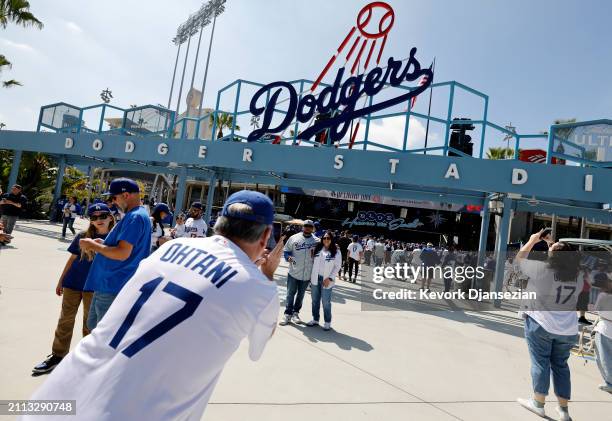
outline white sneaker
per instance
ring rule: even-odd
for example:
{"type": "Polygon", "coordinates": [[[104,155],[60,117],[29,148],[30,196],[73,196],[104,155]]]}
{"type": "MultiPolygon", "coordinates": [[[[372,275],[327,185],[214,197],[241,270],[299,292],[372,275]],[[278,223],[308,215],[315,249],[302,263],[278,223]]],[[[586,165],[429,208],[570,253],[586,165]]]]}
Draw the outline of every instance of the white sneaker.
{"type": "Polygon", "coordinates": [[[533,399],[529,398],[528,399],[518,398],[517,401],[520,405],[532,412],[541,417],[546,418],[545,411],[543,407],[542,408],[536,407],[533,401],[533,399]]]}
{"type": "Polygon", "coordinates": [[[323,330],[328,331],[331,329],[331,324],[329,322],[325,322],[323,328],[323,330]]]}
{"type": "Polygon", "coordinates": [[[291,322],[295,324],[303,324],[302,320],[300,319],[299,314],[295,313],[294,313],[291,318],[291,322]]]}
{"type": "Polygon", "coordinates": [[[288,324],[290,322],[291,318],[291,316],[287,314],[285,314],[279,323],[280,326],[284,326],[288,324]]]}
{"type": "Polygon", "coordinates": [[[568,412],[562,411],[560,406],[557,406],[556,408],[557,412],[559,415],[559,421],[570,421],[572,420],[568,412]]]}
{"type": "Polygon", "coordinates": [[[317,321],[313,319],[314,320],[309,321],[306,325],[309,327],[317,326],[319,325],[319,321],[317,321]]]}

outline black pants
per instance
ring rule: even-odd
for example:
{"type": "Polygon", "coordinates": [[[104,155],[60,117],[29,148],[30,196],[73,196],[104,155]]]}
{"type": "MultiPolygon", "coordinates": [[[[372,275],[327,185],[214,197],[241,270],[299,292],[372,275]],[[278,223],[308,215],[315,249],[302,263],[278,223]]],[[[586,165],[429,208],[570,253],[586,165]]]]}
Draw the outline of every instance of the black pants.
{"type": "Polygon", "coordinates": [[[345,275],[348,271],[348,259],[347,255],[342,255],[342,263],[341,268],[339,271],[338,275],[345,275]]]}
{"type": "Polygon", "coordinates": [[[350,257],[348,257],[348,266],[349,280],[357,278],[359,267],[359,261],[354,259],[350,257]],[[353,277],[353,267],[354,269],[354,278],[353,277]]]}
{"type": "Polygon", "coordinates": [[[76,218],[65,217],[63,218],[62,237],[65,237],[66,233],[66,228],[69,228],[73,235],[77,233],[73,227],[73,226],[75,219],[76,218]]]}

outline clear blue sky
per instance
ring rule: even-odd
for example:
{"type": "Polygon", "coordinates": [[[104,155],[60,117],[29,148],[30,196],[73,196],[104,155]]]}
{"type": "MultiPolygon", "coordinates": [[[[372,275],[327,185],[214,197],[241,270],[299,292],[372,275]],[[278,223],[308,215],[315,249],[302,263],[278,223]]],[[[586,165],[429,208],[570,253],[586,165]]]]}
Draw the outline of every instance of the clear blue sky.
{"type": "MultiPolygon", "coordinates": [[[[437,56],[436,81],[456,80],[488,94],[490,98],[489,119],[502,125],[512,122],[521,133],[536,133],[547,128],[555,118],[576,118],[582,120],[612,117],[612,2],[605,0],[467,0],[459,1],[443,0],[411,1],[389,0],[397,17],[384,56],[406,57],[412,46],[418,46],[421,63],[428,65],[433,57],[437,56]]],[[[34,130],[40,105],[61,101],[82,105],[98,104],[100,91],[108,87],[113,91],[116,105],[167,103],[171,75],[176,49],[170,42],[178,25],[200,6],[200,1],[127,1],[108,0],[101,2],[31,0],[32,10],[46,25],[42,31],[12,27],[0,31],[0,51],[13,62],[13,69],[2,74],[2,79],[17,78],[25,86],[0,90],[0,119],[9,129],[34,130]]],[[[316,77],[353,23],[358,11],[367,1],[343,1],[228,0],[225,13],[218,19],[205,104],[213,107],[217,89],[238,78],[264,82],[316,77]]],[[[206,30],[195,86],[200,87],[203,74],[203,57],[210,33],[206,30]]]]}

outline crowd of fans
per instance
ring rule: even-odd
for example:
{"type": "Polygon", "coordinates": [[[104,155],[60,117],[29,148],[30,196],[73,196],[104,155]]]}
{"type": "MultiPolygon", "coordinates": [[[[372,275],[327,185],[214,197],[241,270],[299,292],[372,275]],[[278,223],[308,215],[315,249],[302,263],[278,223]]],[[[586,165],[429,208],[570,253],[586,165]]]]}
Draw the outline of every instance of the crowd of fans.
{"type": "MultiPolygon", "coordinates": [[[[77,312],[82,301],[84,317],[82,329],[84,337],[97,326],[123,287],[135,273],[141,261],[166,242],[179,237],[207,237],[209,224],[203,219],[203,205],[199,202],[192,203],[187,214],[177,214],[173,226],[170,207],[164,203],[143,203],[138,183],[126,178],[118,178],[110,184],[107,200],[98,200],[84,208],[75,197],[61,198],[56,207],[56,216],[62,223],[62,239],[70,229],[74,236],[68,249],[69,255],[54,292],[62,298],[61,311],[51,348],[51,354],[33,369],[34,374],[48,373],[56,367],[68,353],[77,312]],[[82,232],[76,233],[73,223],[80,216],[89,218],[89,226],[82,232]]],[[[519,404],[543,417],[545,398],[548,392],[551,375],[559,404],[557,409],[562,419],[569,420],[568,405],[571,391],[568,358],[577,338],[579,321],[587,325],[584,293],[594,286],[599,289],[599,296],[593,310],[599,310],[599,321],[596,327],[597,362],[605,382],[600,388],[612,394],[612,282],[603,269],[596,280],[583,271],[570,245],[553,241],[548,232],[542,231],[533,235],[516,256],[515,263],[529,279],[527,288],[538,290],[540,295],[549,299],[559,283],[560,291],[570,290],[579,292],[563,301],[564,309],[544,311],[540,308],[530,308],[523,312],[526,339],[532,363],[533,398],[519,399],[519,404]],[[575,308],[582,311],[578,319],[575,308]]],[[[357,283],[362,265],[374,266],[404,264],[427,267],[458,265],[477,265],[477,254],[431,244],[400,241],[373,235],[357,236],[345,231],[323,230],[319,223],[307,219],[299,232],[288,230],[282,233],[284,256],[289,265],[285,309],[279,325],[302,324],[300,313],[308,287],[312,298],[310,327],[320,326],[321,306],[323,310],[323,330],[331,330],[333,290],[338,281],[357,283]]],[[[20,185],[14,185],[9,193],[1,195],[0,243],[7,244],[13,239],[11,233],[26,201],[20,185]]],[[[426,291],[431,288],[432,278],[423,276],[420,287],[426,291]]],[[[494,260],[488,255],[484,267],[493,273],[494,260]]],[[[453,289],[453,280],[444,278],[444,292],[453,289]]],[[[478,288],[483,286],[469,283],[457,287],[478,288]]],[[[269,243],[267,249],[272,249],[275,244],[269,243]]]]}

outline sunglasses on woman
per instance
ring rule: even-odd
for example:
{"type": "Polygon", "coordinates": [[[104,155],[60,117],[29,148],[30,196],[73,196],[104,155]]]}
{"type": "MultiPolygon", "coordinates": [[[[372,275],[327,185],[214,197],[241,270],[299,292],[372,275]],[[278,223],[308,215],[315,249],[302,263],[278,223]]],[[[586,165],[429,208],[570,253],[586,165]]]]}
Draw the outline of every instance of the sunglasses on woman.
{"type": "Polygon", "coordinates": [[[105,213],[98,216],[94,215],[93,214],[90,218],[90,221],[103,220],[107,219],[109,215],[108,213],[105,213]]]}
{"type": "Polygon", "coordinates": [[[330,237],[325,236],[321,238],[324,240],[328,240],[331,241],[331,237],[330,237]]]}

